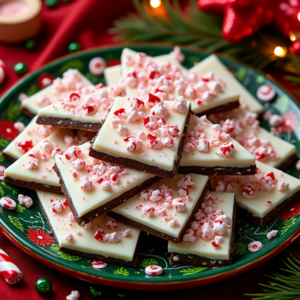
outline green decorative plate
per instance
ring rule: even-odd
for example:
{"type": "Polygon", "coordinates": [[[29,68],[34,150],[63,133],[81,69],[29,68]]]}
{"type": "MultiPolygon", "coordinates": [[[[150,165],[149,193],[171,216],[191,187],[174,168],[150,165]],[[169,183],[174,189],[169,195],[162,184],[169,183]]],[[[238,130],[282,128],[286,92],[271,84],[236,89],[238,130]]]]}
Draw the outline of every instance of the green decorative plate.
{"type": "MultiPolygon", "coordinates": [[[[33,207],[29,209],[19,206],[13,211],[8,211],[0,208],[0,229],[10,240],[27,253],[39,261],[68,275],[95,283],[122,288],[161,290],[187,288],[207,284],[226,279],[246,271],[262,263],[276,255],[288,246],[300,233],[299,229],[300,221],[300,202],[294,205],[293,210],[288,210],[265,228],[261,228],[237,216],[237,224],[235,232],[234,257],[232,265],[213,269],[201,267],[170,265],[167,250],[167,242],[153,236],[147,236],[144,240],[139,257],[139,262],[137,268],[126,268],[115,265],[108,265],[104,271],[95,270],[91,268],[91,260],[59,251],[58,246],[40,209],[33,192],[25,191],[35,199],[33,207]],[[163,275],[155,277],[146,276],[143,269],[150,264],[157,264],[163,267],[164,271],[163,275]],[[260,251],[253,253],[249,251],[247,245],[252,241],[261,241],[263,246],[260,251]],[[278,230],[278,237],[270,241],[266,237],[266,232],[272,228],[278,230]]],[[[88,71],[88,63],[94,56],[102,56],[107,62],[108,66],[118,64],[123,46],[96,49],[67,56],[51,63],[35,72],[30,74],[20,81],[2,97],[0,105],[0,147],[1,151],[17,134],[13,125],[15,121],[29,122],[29,118],[23,115],[19,109],[20,103],[18,99],[21,93],[31,95],[40,90],[41,77],[46,73],[55,77],[61,76],[63,72],[70,68],[76,68],[94,83],[104,82],[103,76],[95,77],[88,71]]],[[[234,72],[239,81],[255,96],[258,87],[263,83],[273,86],[277,93],[277,98],[272,102],[263,104],[265,108],[283,116],[291,121],[290,125],[281,137],[290,142],[300,149],[300,108],[294,99],[275,82],[257,71],[234,60],[221,56],[221,61],[234,72]]],[[[182,48],[186,58],[183,66],[189,68],[195,63],[205,58],[210,54],[192,48],[182,48]]],[[[173,49],[169,46],[153,45],[132,45],[133,50],[144,52],[152,56],[168,53],[173,49]]],[[[8,185],[0,180],[0,195],[10,197],[16,200],[18,195],[22,190],[8,185]]],[[[0,175],[10,163],[0,154],[0,175]]],[[[293,164],[285,171],[297,177],[300,175],[293,164]]],[[[268,125],[263,122],[263,126],[268,129],[268,125]]]]}

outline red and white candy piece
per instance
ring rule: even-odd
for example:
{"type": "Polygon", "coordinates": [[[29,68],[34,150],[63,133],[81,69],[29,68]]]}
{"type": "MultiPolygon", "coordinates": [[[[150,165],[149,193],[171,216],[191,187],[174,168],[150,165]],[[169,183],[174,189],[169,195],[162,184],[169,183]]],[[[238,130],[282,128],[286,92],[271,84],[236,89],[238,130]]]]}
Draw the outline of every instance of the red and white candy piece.
{"type": "Polygon", "coordinates": [[[0,84],[3,82],[6,76],[6,71],[4,62],[1,60],[0,61],[0,84]]]}
{"type": "Polygon", "coordinates": [[[30,208],[33,204],[33,202],[32,198],[25,195],[25,196],[21,194],[20,195],[19,193],[18,198],[19,203],[27,208],[30,208]]]}
{"type": "Polygon", "coordinates": [[[19,268],[15,265],[11,259],[7,254],[7,253],[0,248],[0,273],[1,275],[7,283],[12,285],[17,283],[22,279],[23,275],[23,274],[19,268]]]}
{"type": "Polygon", "coordinates": [[[163,271],[162,267],[155,265],[149,265],[151,266],[147,266],[145,269],[145,273],[148,275],[153,276],[160,275],[164,272],[163,271]]]}
{"type": "Polygon", "coordinates": [[[101,261],[95,261],[97,260],[93,261],[92,264],[91,262],[92,268],[97,269],[102,269],[106,267],[107,265],[107,264],[101,261]]]}
{"type": "Polygon", "coordinates": [[[71,291],[71,294],[66,297],[66,300],[79,300],[80,296],[80,293],[77,291],[71,291]]]}
{"type": "Polygon", "coordinates": [[[16,202],[12,199],[8,197],[2,197],[0,200],[0,205],[4,208],[8,210],[14,210],[16,207],[16,202]]]}
{"type": "Polygon", "coordinates": [[[106,66],[106,63],[104,59],[100,57],[94,57],[89,63],[89,70],[91,74],[95,76],[99,76],[102,75],[106,66]]]}
{"type": "Polygon", "coordinates": [[[256,252],[260,250],[261,248],[262,250],[262,243],[259,241],[255,241],[248,244],[248,250],[252,252],[256,252]]]}
{"type": "Polygon", "coordinates": [[[256,192],[256,191],[253,185],[251,184],[246,184],[243,189],[242,194],[243,197],[246,198],[251,198],[255,196],[256,192]]]}
{"type": "Polygon", "coordinates": [[[278,231],[276,230],[270,230],[272,231],[268,232],[267,237],[268,240],[270,240],[275,237],[277,236],[278,231]]]}
{"type": "Polygon", "coordinates": [[[4,176],[4,172],[6,168],[6,166],[4,165],[0,165],[0,179],[3,180],[4,176]]]}
{"type": "Polygon", "coordinates": [[[217,150],[216,154],[221,157],[226,157],[230,156],[233,152],[234,151],[234,147],[233,143],[229,142],[227,142],[225,143],[219,147],[218,152],[217,150]]]}
{"type": "Polygon", "coordinates": [[[268,102],[272,100],[276,96],[276,92],[273,87],[272,87],[268,85],[263,85],[259,87],[257,91],[257,96],[261,101],[268,102]]]}

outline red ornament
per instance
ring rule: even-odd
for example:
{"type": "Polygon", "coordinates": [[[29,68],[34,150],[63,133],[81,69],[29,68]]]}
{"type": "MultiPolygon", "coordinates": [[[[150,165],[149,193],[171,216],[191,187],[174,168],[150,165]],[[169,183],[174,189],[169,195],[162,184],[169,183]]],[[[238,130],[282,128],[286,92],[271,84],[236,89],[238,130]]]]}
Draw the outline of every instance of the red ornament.
{"type": "Polygon", "coordinates": [[[201,10],[208,13],[220,15],[224,15],[223,27],[222,30],[224,39],[234,43],[250,36],[264,26],[271,24],[281,32],[284,36],[289,36],[294,32],[300,32],[300,23],[298,19],[298,15],[300,11],[300,0],[262,0],[258,1],[248,0],[198,0],[198,5],[201,10]]]}
{"type": "Polygon", "coordinates": [[[293,42],[290,48],[291,51],[297,55],[300,56],[300,40],[296,40],[298,41],[293,42]]]}

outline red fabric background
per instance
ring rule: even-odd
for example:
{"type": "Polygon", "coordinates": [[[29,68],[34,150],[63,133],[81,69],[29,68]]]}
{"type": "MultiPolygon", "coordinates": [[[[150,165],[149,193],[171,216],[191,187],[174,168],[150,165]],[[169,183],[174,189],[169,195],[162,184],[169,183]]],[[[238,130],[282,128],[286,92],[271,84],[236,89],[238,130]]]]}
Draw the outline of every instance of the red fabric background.
{"type": "MultiPolygon", "coordinates": [[[[44,23],[43,30],[36,39],[38,45],[36,50],[31,52],[26,50],[24,45],[10,45],[0,44],[0,57],[5,63],[7,67],[7,76],[5,81],[0,87],[0,95],[19,79],[13,70],[13,66],[19,61],[26,62],[31,72],[51,60],[67,53],[67,46],[73,41],[78,41],[84,49],[100,45],[113,43],[112,37],[108,35],[107,30],[112,24],[113,20],[119,17],[132,8],[131,0],[77,0],[68,4],[61,4],[58,8],[50,9],[44,6],[42,12],[44,23]]],[[[0,277],[0,299],[64,299],[73,290],[79,290],[83,299],[91,299],[89,292],[90,284],[66,276],[35,261],[7,241],[0,233],[0,245],[12,258],[24,273],[24,279],[15,286],[9,286],[0,277]],[[41,277],[47,277],[53,282],[53,291],[49,294],[42,297],[35,292],[34,287],[36,280],[41,277]]],[[[182,299],[182,297],[208,299],[235,299],[251,299],[243,295],[245,292],[252,293],[260,291],[258,282],[266,282],[266,278],[262,276],[278,264],[278,257],[271,261],[256,269],[235,278],[209,286],[188,290],[165,292],[150,292],[124,291],[127,295],[126,299],[162,299],[182,299]]],[[[117,296],[117,289],[106,289],[97,286],[97,290],[105,290],[106,295],[101,299],[122,299],[117,296]]]]}

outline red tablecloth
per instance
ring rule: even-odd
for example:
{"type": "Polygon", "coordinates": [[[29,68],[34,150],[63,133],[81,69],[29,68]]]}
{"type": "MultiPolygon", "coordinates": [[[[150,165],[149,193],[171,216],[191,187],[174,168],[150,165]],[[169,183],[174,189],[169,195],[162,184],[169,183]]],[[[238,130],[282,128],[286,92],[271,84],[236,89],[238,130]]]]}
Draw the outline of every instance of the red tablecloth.
{"type": "MultiPolygon", "coordinates": [[[[67,53],[67,46],[73,41],[78,41],[84,49],[95,46],[112,43],[112,37],[108,35],[107,30],[112,24],[113,20],[132,8],[131,0],[77,0],[68,4],[61,4],[58,8],[50,9],[44,6],[42,12],[44,23],[43,31],[37,38],[37,48],[34,52],[27,51],[24,45],[8,45],[0,44],[0,58],[7,64],[7,77],[5,81],[0,87],[0,94],[14,84],[18,79],[13,70],[13,66],[20,61],[25,62],[31,71],[51,60],[67,53]]],[[[11,244],[0,234],[0,245],[12,258],[24,273],[24,279],[15,286],[9,286],[0,277],[0,300],[13,299],[64,299],[73,290],[79,290],[83,299],[90,299],[89,292],[90,284],[71,278],[38,263],[11,244]],[[47,277],[53,282],[53,291],[49,294],[42,297],[35,292],[34,287],[36,280],[41,277],[47,277]]],[[[258,282],[267,282],[263,274],[268,272],[277,265],[278,257],[271,261],[258,268],[238,277],[210,286],[202,287],[195,289],[170,292],[148,292],[124,291],[127,295],[126,299],[167,299],[180,299],[184,297],[204,299],[251,299],[242,294],[246,292],[251,293],[260,291],[258,282]]],[[[98,290],[104,290],[105,294],[103,299],[122,299],[117,296],[117,289],[106,289],[102,287],[97,287],[98,290]]]]}

